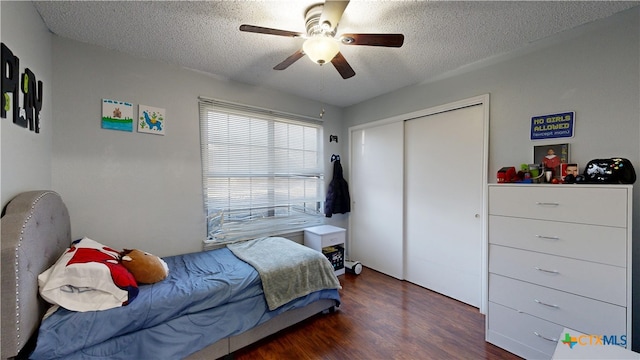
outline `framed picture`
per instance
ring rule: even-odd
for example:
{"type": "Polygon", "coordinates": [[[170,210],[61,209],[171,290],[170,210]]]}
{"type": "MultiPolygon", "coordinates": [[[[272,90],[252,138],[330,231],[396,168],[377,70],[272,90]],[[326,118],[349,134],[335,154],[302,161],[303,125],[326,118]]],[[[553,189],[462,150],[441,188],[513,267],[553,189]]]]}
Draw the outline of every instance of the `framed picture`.
{"type": "Polygon", "coordinates": [[[128,102],[108,99],[102,99],[102,113],[101,128],[106,129],[133,132],[133,104],[128,102]]]}
{"type": "Polygon", "coordinates": [[[580,175],[579,171],[579,167],[577,163],[561,163],[560,179],[564,181],[566,176],[569,175],[573,175],[574,177],[580,175]]]}
{"type": "Polygon", "coordinates": [[[565,164],[570,162],[569,144],[565,143],[566,144],[555,144],[534,146],[534,154],[533,163],[537,164],[541,164],[544,169],[550,169],[553,173],[553,177],[560,178],[561,174],[561,164],[565,164]]]}
{"type": "Polygon", "coordinates": [[[165,135],[165,109],[140,104],[138,108],[139,115],[138,120],[138,132],[145,133],[161,135],[165,135]]]}

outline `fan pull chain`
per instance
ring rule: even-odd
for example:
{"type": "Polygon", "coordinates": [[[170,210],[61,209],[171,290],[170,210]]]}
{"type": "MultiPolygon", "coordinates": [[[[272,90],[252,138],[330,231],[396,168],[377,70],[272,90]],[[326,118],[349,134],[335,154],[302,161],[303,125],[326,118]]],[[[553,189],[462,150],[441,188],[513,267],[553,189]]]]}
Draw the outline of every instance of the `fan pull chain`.
{"type": "Polygon", "coordinates": [[[321,75],[320,90],[320,94],[321,110],[319,115],[320,119],[322,119],[325,113],[325,109],[322,102],[322,96],[324,88],[324,81],[325,77],[324,70],[325,67],[324,66],[320,66],[321,70],[321,75]]]}

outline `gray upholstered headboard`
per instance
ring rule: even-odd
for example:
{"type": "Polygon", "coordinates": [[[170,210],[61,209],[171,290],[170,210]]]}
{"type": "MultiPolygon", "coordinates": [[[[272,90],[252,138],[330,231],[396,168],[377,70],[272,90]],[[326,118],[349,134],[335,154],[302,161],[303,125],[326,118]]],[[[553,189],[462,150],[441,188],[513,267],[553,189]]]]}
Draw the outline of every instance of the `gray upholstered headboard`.
{"type": "Polygon", "coordinates": [[[1,295],[1,358],[5,359],[16,356],[32,335],[36,333],[42,317],[46,309],[46,303],[38,296],[38,287],[37,276],[53,264],[71,243],[71,234],[69,213],[60,196],[53,191],[32,191],[19,194],[9,202],[1,219],[1,269],[0,273],[2,290],[1,295]]]}

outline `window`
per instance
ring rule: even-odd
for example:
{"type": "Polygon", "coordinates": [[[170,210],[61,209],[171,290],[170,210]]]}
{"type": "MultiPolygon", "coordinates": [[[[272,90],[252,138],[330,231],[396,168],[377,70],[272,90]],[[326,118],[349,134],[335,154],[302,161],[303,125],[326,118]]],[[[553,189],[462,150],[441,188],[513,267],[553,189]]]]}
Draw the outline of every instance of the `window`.
{"type": "Polygon", "coordinates": [[[225,242],[286,233],[323,223],[324,179],[322,157],[322,126],[320,122],[293,115],[201,98],[200,103],[201,143],[203,170],[203,189],[205,208],[207,215],[207,242],[225,242]]]}

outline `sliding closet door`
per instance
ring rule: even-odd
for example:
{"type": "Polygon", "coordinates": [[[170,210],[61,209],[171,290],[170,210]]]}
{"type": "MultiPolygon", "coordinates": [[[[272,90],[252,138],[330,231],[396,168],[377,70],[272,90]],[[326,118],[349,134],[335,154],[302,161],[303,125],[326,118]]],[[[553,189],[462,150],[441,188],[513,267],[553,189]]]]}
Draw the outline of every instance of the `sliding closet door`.
{"type": "Polygon", "coordinates": [[[398,122],[358,129],[351,131],[350,192],[352,203],[350,216],[348,254],[350,259],[360,261],[365,266],[397,278],[402,279],[403,273],[403,122],[398,122]]]}
{"type": "Polygon", "coordinates": [[[481,301],[482,271],[482,245],[483,169],[484,109],[482,104],[405,121],[405,225],[405,279],[412,282],[479,308],[481,301]]]}

